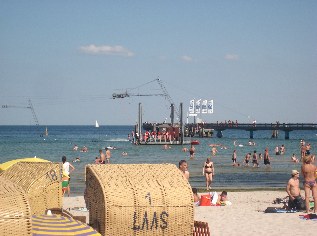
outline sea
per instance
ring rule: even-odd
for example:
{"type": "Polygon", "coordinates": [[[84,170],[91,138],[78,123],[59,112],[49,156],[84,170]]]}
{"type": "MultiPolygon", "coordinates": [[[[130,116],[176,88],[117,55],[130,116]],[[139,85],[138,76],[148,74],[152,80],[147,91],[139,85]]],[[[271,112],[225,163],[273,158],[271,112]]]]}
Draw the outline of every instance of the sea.
{"type": "Polygon", "coordinates": [[[290,139],[285,140],[283,131],[279,132],[278,138],[271,139],[272,131],[255,131],[253,141],[256,146],[249,146],[249,132],[240,130],[224,130],[222,139],[215,136],[206,138],[197,138],[200,144],[195,146],[196,150],[194,159],[190,159],[189,153],[181,151],[183,147],[189,148],[189,145],[175,145],[165,150],[162,145],[134,145],[129,141],[128,136],[134,128],[132,125],[122,125],[118,126],[112,125],[96,127],[92,126],[47,126],[49,136],[43,136],[46,126],[0,126],[0,163],[15,159],[36,156],[54,162],[61,162],[62,156],[66,156],[76,169],[71,176],[71,196],[83,195],[85,187],[85,165],[94,163],[95,159],[99,154],[99,150],[109,146],[117,148],[112,150],[111,164],[130,164],[147,163],[151,164],[170,163],[178,166],[178,162],[183,159],[187,161],[190,174],[189,182],[191,186],[201,189],[206,189],[205,178],[202,172],[204,163],[207,157],[211,157],[215,167],[215,173],[212,188],[217,190],[226,189],[280,189],[285,187],[293,169],[300,170],[302,164],[292,162],[291,157],[293,153],[300,159],[300,143],[302,139],[307,143],[311,143],[311,152],[316,155],[317,137],[316,131],[290,131],[290,139]],[[265,166],[262,159],[259,167],[244,166],[243,161],[246,154],[255,150],[259,153],[264,153],[265,148],[268,148],[271,159],[271,167],[265,166]],[[238,167],[232,167],[232,153],[236,148],[237,160],[242,164],[238,167]],[[275,155],[274,148],[281,145],[285,146],[286,151],[284,155],[275,155]],[[218,153],[212,157],[210,144],[222,145],[227,148],[217,147],[218,153]],[[88,152],[79,152],[84,146],[88,147],[88,152]],[[78,151],[73,151],[74,144],[79,147],[78,151]],[[80,158],[80,162],[71,162],[78,157],[80,158]],[[124,151],[128,155],[121,155],[124,151]]]}

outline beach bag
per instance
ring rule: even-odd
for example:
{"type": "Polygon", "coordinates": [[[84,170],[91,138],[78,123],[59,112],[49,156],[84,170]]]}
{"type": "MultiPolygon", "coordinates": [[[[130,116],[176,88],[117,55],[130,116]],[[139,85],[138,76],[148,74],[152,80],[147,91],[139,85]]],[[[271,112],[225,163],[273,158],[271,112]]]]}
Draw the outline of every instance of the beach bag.
{"type": "Polygon", "coordinates": [[[201,206],[211,206],[211,198],[210,194],[204,194],[206,195],[201,195],[200,207],[201,206]]]}
{"type": "Polygon", "coordinates": [[[297,196],[293,201],[289,200],[288,203],[288,208],[290,209],[301,210],[305,210],[306,208],[304,199],[301,198],[301,196],[297,196]]]}

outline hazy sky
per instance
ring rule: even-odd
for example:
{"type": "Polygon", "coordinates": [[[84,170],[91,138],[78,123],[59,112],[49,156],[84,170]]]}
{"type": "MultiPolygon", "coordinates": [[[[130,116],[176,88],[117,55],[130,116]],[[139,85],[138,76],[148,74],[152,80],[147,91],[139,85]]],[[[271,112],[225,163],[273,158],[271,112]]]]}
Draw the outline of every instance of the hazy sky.
{"type": "Polygon", "coordinates": [[[162,90],[156,82],[147,83],[159,77],[163,82],[177,108],[182,101],[186,117],[190,99],[214,99],[214,114],[199,116],[207,122],[234,120],[245,122],[255,119],[259,122],[316,122],[317,118],[317,26],[317,1],[311,0],[221,1],[176,1],[61,1],[29,1],[1,0],[0,5],[0,105],[14,106],[10,108],[0,108],[0,125],[25,125],[34,124],[31,110],[17,106],[27,107],[30,97],[40,124],[45,125],[93,125],[96,119],[102,125],[132,124],[136,123],[139,101],[143,106],[143,120],[162,122],[169,116],[169,102],[161,96],[153,96],[143,97],[133,96],[123,99],[111,99],[112,94],[128,91],[130,95],[143,94],[161,94],[162,90]]]}

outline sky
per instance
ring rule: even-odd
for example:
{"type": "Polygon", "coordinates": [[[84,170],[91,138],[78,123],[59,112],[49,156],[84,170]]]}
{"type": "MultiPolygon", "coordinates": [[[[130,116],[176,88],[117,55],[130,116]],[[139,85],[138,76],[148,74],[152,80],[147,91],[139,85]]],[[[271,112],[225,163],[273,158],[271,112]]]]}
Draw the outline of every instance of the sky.
{"type": "MultiPolygon", "coordinates": [[[[0,125],[31,125],[35,124],[28,101],[30,99],[40,125],[94,125],[96,119],[102,125],[134,125],[138,118],[138,103],[142,104],[143,121],[158,122],[169,121],[170,103],[156,79],[160,79],[176,108],[182,103],[184,120],[186,121],[190,99],[214,100],[214,114],[197,114],[205,122],[212,122],[228,120],[236,120],[241,123],[253,121],[272,123],[278,121],[282,123],[317,123],[317,26],[317,1],[313,0],[295,1],[291,0],[199,1],[186,0],[164,1],[86,1],[0,0],[0,125]],[[112,99],[112,93],[128,93],[130,97],[119,99],[112,99]],[[9,108],[1,108],[5,104],[9,108]]],[[[189,117],[189,122],[194,122],[193,117],[189,117]]]]}

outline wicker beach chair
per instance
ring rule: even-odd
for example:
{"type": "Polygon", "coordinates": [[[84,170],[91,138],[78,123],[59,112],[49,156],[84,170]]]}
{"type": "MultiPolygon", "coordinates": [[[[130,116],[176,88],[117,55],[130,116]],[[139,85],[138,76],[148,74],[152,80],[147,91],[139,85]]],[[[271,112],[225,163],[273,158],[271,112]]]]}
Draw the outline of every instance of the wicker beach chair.
{"type": "Polygon", "coordinates": [[[27,235],[32,235],[31,212],[30,206],[28,200],[27,195],[23,189],[19,186],[4,178],[0,176],[0,229],[0,234],[8,236],[27,235]]]}
{"type": "Polygon", "coordinates": [[[193,236],[210,236],[210,234],[209,227],[207,222],[198,221],[194,221],[194,227],[193,236]]]}
{"type": "Polygon", "coordinates": [[[103,235],[181,235],[179,236],[193,235],[194,221],[194,213],[193,198],[191,188],[188,182],[183,176],[176,166],[171,164],[113,164],[109,165],[86,165],[86,200],[89,211],[89,219],[90,225],[95,228],[103,235]]]}
{"type": "Polygon", "coordinates": [[[45,162],[38,163],[34,162],[20,162],[15,164],[5,171],[1,173],[1,176],[20,186],[24,190],[27,195],[29,203],[31,208],[32,214],[44,214],[47,209],[56,208],[62,208],[62,200],[61,177],[61,164],[57,163],[45,162]]]}

